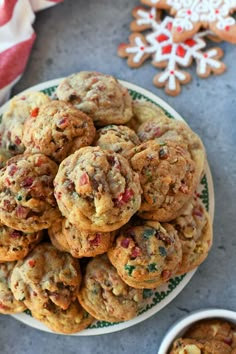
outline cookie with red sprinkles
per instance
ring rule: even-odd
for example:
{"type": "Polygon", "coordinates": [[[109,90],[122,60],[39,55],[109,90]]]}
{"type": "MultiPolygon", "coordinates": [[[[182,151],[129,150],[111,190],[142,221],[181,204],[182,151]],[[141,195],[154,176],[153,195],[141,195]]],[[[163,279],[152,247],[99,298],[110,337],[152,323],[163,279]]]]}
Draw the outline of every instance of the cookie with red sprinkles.
{"type": "Polygon", "coordinates": [[[14,229],[25,232],[35,232],[50,227],[53,222],[57,219],[60,214],[57,205],[53,192],[53,181],[58,169],[58,165],[43,154],[25,154],[15,156],[8,161],[6,166],[0,170],[0,216],[2,223],[14,229]]]}
{"type": "Polygon", "coordinates": [[[73,154],[69,156],[60,164],[59,169],[54,181],[54,190],[56,199],[61,213],[73,224],[80,228],[88,231],[103,232],[113,231],[124,225],[139,210],[141,201],[141,188],[138,174],[132,170],[126,158],[109,150],[104,150],[99,147],[85,147],[78,150],[73,154]]]}

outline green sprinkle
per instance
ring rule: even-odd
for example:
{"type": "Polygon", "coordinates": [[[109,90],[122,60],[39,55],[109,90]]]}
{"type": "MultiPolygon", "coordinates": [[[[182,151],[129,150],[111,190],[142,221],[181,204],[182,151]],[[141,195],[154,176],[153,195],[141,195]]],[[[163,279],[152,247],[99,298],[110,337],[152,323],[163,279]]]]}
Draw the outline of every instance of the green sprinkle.
{"type": "Polygon", "coordinates": [[[151,229],[145,229],[143,233],[143,238],[146,239],[146,240],[155,235],[155,230],[151,229]]]}
{"type": "Polygon", "coordinates": [[[159,141],[161,142],[158,142],[160,146],[165,146],[166,144],[167,143],[163,141],[159,141]]]}
{"type": "Polygon", "coordinates": [[[15,198],[19,201],[23,200],[22,199],[22,196],[20,195],[19,195],[15,198]]]}
{"type": "Polygon", "coordinates": [[[2,113],[0,116],[0,123],[2,123],[2,119],[3,115],[2,113]]]}
{"type": "Polygon", "coordinates": [[[167,255],[166,249],[165,248],[160,246],[159,249],[160,255],[164,257],[167,255]]]}
{"type": "Polygon", "coordinates": [[[151,272],[155,272],[157,270],[156,265],[156,263],[152,263],[148,265],[148,271],[151,272]]]}
{"type": "Polygon", "coordinates": [[[148,182],[151,182],[152,180],[152,175],[151,171],[147,170],[149,171],[146,171],[146,176],[148,180],[148,182]]]}
{"type": "Polygon", "coordinates": [[[128,270],[128,274],[131,276],[133,271],[135,268],[135,266],[126,264],[124,267],[127,272],[128,270]]]}
{"type": "Polygon", "coordinates": [[[143,298],[145,299],[149,298],[153,295],[153,291],[150,289],[143,289],[143,298]]]}

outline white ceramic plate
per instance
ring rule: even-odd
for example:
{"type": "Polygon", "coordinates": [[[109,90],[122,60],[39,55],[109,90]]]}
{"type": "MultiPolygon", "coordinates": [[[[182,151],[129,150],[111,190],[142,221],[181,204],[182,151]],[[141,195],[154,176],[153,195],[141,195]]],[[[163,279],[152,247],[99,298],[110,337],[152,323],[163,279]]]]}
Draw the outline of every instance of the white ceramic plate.
{"type": "MultiPolygon", "coordinates": [[[[196,270],[194,270],[183,276],[179,276],[172,278],[169,282],[158,288],[150,290],[144,289],[144,295],[146,299],[146,307],[136,318],[122,323],[110,323],[102,321],[97,321],[84,331],[82,331],[75,335],[81,336],[86,335],[96,335],[109,333],[121,330],[127,328],[145,320],[159,311],[174,299],[183,289],[191,279],[196,270]]],[[[145,89],[124,81],[119,81],[128,88],[133,99],[144,100],[150,101],[162,108],[168,117],[180,120],[184,119],[172,108],[164,101],[145,89]]],[[[208,164],[206,162],[205,174],[197,191],[210,214],[213,221],[214,209],[214,194],[212,178],[208,164]]],[[[51,97],[54,97],[56,88],[62,79],[57,79],[48,81],[32,87],[25,91],[42,91],[51,97]]],[[[13,317],[26,324],[40,330],[51,332],[49,329],[40,322],[36,320],[27,313],[13,315],[13,317]]],[[[0,110],[0,115],[7,108],[7,102],[0,110]]]]}

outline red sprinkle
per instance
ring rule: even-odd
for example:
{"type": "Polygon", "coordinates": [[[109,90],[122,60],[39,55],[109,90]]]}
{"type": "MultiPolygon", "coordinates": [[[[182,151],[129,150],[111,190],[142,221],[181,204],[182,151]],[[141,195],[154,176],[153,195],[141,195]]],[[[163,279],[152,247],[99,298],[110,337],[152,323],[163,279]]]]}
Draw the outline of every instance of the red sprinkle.
{"type": "Polygon", "coordinates": [[[35,163],[36,168],[37,167],[40,167],[44,162],[44,158],[43,160],[40,156],[35,163]]]}
{"type": "Polygon", "coordinates": [[[1,302],[0,303],[0,309],[5,310],[9,310],[9,307],[5,305],[1,302]]]}
{"type": "Polygon", "coordinates": [[[27,178],[23,181],[21,185],[23,186],[21,187],[27,188],[32,186],[33,182],[33,178],[31,177],[29,177],[27,178]]]}
{"type": "Polygon", "coordinates": [[[116,201],[117,206],[121,206],[129,202],[134,195],[134,193],[132,189],[126,189],[124,193],[120,193],[118,196],[117,200],[116,201]]]}
{"type": "Polygon", "coordinates": [[[8,187],[9,185],[10,187],[11,183],[10,180],[8,179],[10,178],[6,178],[5,181],[8,187]]]}
{"type": "Polygon", "coordinates": [[[54,195],[55,193],[55,198],[58,200],[60,200],[62,196],[62,193],[60,192],[55,192],[54,195]]]}
{"type": "Polygon", "coordinates": [[[121,242],[121,246],[124,248],[128,248],[129,247],[130,239],[128,238],[124,238],[121,242]]]}
{"type": "Polygon", "coordinates": [[[8,174],[11,176],[13,176],[18,169],[16,165],[10,165],[8,174]]]}
{"type": "Polygon", "coordinates": [[[202,217],[203,215],[202,209],[201,211],[199,208],[194,208],[193,213],[194,216],[202,217]]]}
{"type": "Polygon", "coordinates": [[[35,266],[36,262],[35,260],[29,260],[28,263],[29,266],[33,268],[35,266]]]}
{"type": "Polygon", "coordinates": [[[39,112],[39,108],[37,107],[35,107],[31,112],[31,117],[37,117],[39,112]]]}
{"type": "Polygon", "coordinates": [[[14,230],[10,235],[11,238],[18,238],[22,236],[22,232],[20,231],[18,231],[14,230]]]}
{"type": "Polygon", "coordinates": [[[163,270],[161,274],[161,275],[164,281],[165,279],[166,281],[171,278],[172,274],[171,271],[167,270],[163,270]]]}
{"type": "Polygon", "coordinates": [[[131,256],[132,258],[136,258],[141,255],[141,249],[140,248],[136,246],[136,247],[133,248],[131,252],[131,256]]]}
{"type": "Polygon", "coordinates": [[[89,175],[88,177],[87,173],[84,173],[80,178],[79,183],[81,186],[89,184],[90,180],[89,182],[89,175]]]}
{"type": "Polygon", "coordinates": [[[21,144],[21,140],[17,135],[15,138],[15,143],[16,145],[20,145],[21,144]]]}
{"type": "Polygon", "coordinates": [[[186,184],[182,184],[179,189],[179,190],[185,194],[188,194],[189,190],[188,186],[186,184]]]}
{"type": "Polygon", "coordinates": [[[21,218],[26,219],[27,216],[30,210],[31,209],[23,207],[20,205],[19,204],[15,210],[17,218],[21,218]]]}
{"type": "Polygon", "coordinates": [[[101,240],[101,234],[100,233],[96,233],[96,235],[94,239],[89,241],[90,244],[94,246],[98,246],[100,244],[101,240]]]}

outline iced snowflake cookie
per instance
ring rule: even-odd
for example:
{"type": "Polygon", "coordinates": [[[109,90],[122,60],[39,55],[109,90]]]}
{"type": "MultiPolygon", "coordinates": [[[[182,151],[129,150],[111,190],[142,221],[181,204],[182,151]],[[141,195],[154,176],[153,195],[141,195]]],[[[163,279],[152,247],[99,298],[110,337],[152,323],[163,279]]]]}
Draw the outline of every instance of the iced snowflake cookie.
{"type": "Polygon", "coordinates": [[[12,156],[12,155],[8,150],[1,148],[0,149],[0,169],[3,168],[6,164],[7,160],[9,160],[12,156]]]}
{"type": "Polygon", "coordinates": [[[50,101],[49,97],[44,94],[40,92],[27,92],[14,97],[10,102],[8,108],[3,115],[1,128],[2,134],[2,146],[6,149],[13,154],[20,154],[24,152],[25,148],[24,143],[22,142],[24,126],[25,120],[31,116],[33,117],[37,116],[37,113],[40,106],[49,102],[50,101]]]}
{"type": "Polygon", "coordinates": [[[93,118],[94,124],[97,126],[103,126],[111,124],[123,124],[129,121],[132,116],[132,100],[127,89],[118,82],[117,79],[112,76],[96,72],[83,71],[72,75],[64,79],[59,85],[56,92],[60,100],[68,101],[93,118]]]}
{"type": "Polygon", "coordinates": [[[21,231],[15,230],[11,228],[0,223],[0,263],[3,262],[14,261],[22,259],[41,241],[42,237],[42,230],[34,233],[25,233],[21,231]]]}
{"type": "Polygon", "coordinates": [[[15,265],[15,262],[5,262],[7,263],[0,264],[0,314],[9,314],[23,312],[26,308],[26,307],[22,301],[19,301],[15,299],[11,290],[10,289],[10,279],[12,271],[15,265]]]}
{"type": "Polygon", "coordinates": [[[26,152],[33,153],[42,153],[48,156],[53,160],[59,163],[67,156],[83,146],[86,146],[91,144],[95,136],[96,131],[92,119],[69,103],[61,101],[52,101],[39,108],[37,115],[31,116],[25,121],[23,137],[23,142],[26,147],[26,152]]]}
{"type": "Polygon", "coordinates": [[[159,117],[166,117],[165,113],[161,108],[154,104],[148,101],[142,100],[133,100],[133,116],[131,120],[127,123],[128,126],[136,132],[141,124],[145,122],[150,119],[155,119],[159,117]]]}
{"type": "Polygon", "coordinates": [[[85,147],[80,149],[62,161],[54,181],[55,191],[55,195],[59,208],[62,213],[71,223],[84,230],[99,232],[107,232],[115,230],[122,226],[139,210],[141,202],[141,189],[138,174],[132,170],[127,160],[119,154],[109,151],[103,150],[99,147],[85,147]]]}
{"type": "Polygon", "coordinates": [[[105,253],[111,245],[114,237],[113,233],[109,232],[90,232],[82,230],[77,227],[73,225],[66,219],[62,218],[57,220],[48,231],[51,241],[55,247],[61,250],[69,252],[72,256],[76,258],[89,257],[93,257],[99,254],[105,253]]]}
{"type": "Polygon", "coordinates": [[[125,157],[129,155],[131,149],[136,146],[140,144],[140,141],[135,132],[131,129],[126,126],[118,125],[120,126],[113,125],[109,125],[98,130],[94,145],[100,146],[102,149],[109,150],[113,151],[120,154],[125,157]]]}
{"type": "Polygon", "coordinates": [[[112,322],[124,321],[135,317],[142,308],[142,300],[143,302],[142,290],[129,287],[119,276],[116,270],[109,261],[106,255],[102,255],[96,257],[89,262],[87,266],[86,271],[79,294],[79,300],[82,305],[91,315],[97,319],[112,322]]]}
{"type": "Polygon", "coordinates": [[[150,220],[155,220],[163,222],[169,221],[178,216],[182,208],[189,200],[193,195],[199,181],[199,171],[196,170],[196,165],[187,149],[186,145],[171,141],[159,142],[152,140],[143,143],[137,147],[133,149],[132,155],[130,162],[133,169],[139,174],[141,186],[143,190],[141,206],[138,213],[140,217],[150,220]]]}
{"type": "MultiPolygon", "coordinates": [[[[154,76],[153,82],[156,87],[165,88],[165,92],[170,95],[175,96],[181,92],[181,85],[185,85],[191,81],[191,74],[184,69],[195,61],[197,75],[201,78],[206,78],[213,74],[218,75],[223,73],[226,69],[225,64],[220,61],[224,53],[221,48],[215,47],[208,49],[206,39],[209,35],[209,30],[197,33],[185,40],[179,43],[175,43],[172,31],[174,27],[175,21],[174,17],[166,16],[161,20],[160,10],[157,10],[154,6],[157,1],[147,1],[151,7],[150,9],[139,7],[134,8],[133,15],[135,19],[131,24],[131,30],[134,31],[129,38],[129,43],[121,43],[118,48],[117,52],[120,57],[127,58],[127,62],[130,67],[139,68],[147,59],[152,58],[152,65],[162,70],[154,76]],[[146,32],[143,34],[138,32],[146,32]],[[145,30],[150,29],[150,31],[145,30]]],[[[181,6],[178,1],[175,1],[177,6],[181,6]]],[[[163,2],[158,0],[158,6],[163,2]]],[[[186,6],[192,6],[189,1],[186,6]]]]}
{"type": "Polygon", "coordinates": [[[189,126],[185,123],[177,120],[167,118],[166,116],[159,116],[148,120],[139,126],[138,131],[138,136],[142,142],[154,139],[159,142],[168,141],[173,141],[186,144],[192,158],[196,165],[195,169],[199,174],[199,183],[203,172],[205,161],[205,149],[203,144],[201,140],[197,134],[193,132],[189,126]]]}
{"type": "Polygon", "coordinates": [[[178,232],[182,247],[183,255],[182,261],[180,266],[176,274],[183,274],[195,268],[203,262],[207,257],[212,245],[213,234],[212,229],[212,224],[209,215],[205,209],[203,203],[198,199],[196,200],[192,199],[188,204],[185,210],[180,214],[182,215],[178,217],[173,221],[171,223],[178,232]]]}
{"type": "Polygon", "coordinates": [[[120,232],[113,245],[108,252],[108,257],[122,279],[130,286],[137,288],[154,288],[169,280],[176,272],[182,259],[182,253],[181,244],[176,231],[170,224],[165,224],[161,225],[158,221],[146,221],[143,225],[130,227],[126,227],[120,232]]]}
{"type": "Polygon", "coordinates": [[[41,243],[40,245],[36,246],[32,252],[23,260],[18,261],[12,273],[11,280],[11,288],[15,297],[20,301],[24,301],[25,305],[31,310],[37,311],[43,309],[50,309],[50,306],[55,306],[64,310],[68,309],[71,303],[75,301],[78,293],[81,280],[80,268],[78,260],[74,259],[70,254],[61,252],[49,243],[41,243]]]}
{"type": "Polygon", "coordinates": [[[57,172],[58,167],[56,163],[51,160],[43,154],[26,154],[16,156],[9,160],[4,168],[0,170],[0,220],[6,225],[17,230],[25,232],[35,232],[50,227],[60,214],[58,210],[56,201],[53,194],[53,180],[57,172]]]}
{"type": "Polygon", "coordinates": [[[49,307],[31,311],[34,318],[42,322],[53,331],[65,334],[70,334],[79,332],[84,329],[88,327],[95,319],[85,311],[78,301],[77,299],[70,304],[68,308],[64,310],[55,305],[51,303],[49,307]]]}
{"type": "Polygon", "coordinates": [[[173,38],[175,42],[180,42],[186,40],[199,31],[200,27],[208,28],[221,38],[232,43],[236,43],[236,23],[235,18],[231,15],[236,9],[236,4],[234,1],[222,0],[217,1],[213,0],[197,0],[193,1],[179,0],[180,1],[172,0],[140,0],[145,4],[159,8],[170,10],[171,14],[175,15],[175,19],[173,23],[172,32],[173,38]]]}

